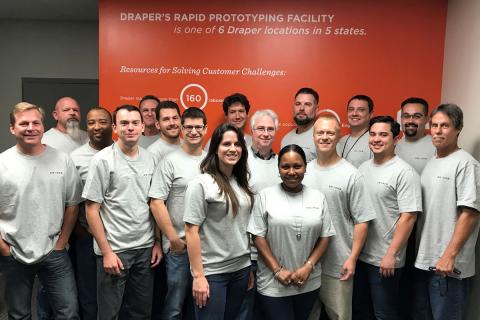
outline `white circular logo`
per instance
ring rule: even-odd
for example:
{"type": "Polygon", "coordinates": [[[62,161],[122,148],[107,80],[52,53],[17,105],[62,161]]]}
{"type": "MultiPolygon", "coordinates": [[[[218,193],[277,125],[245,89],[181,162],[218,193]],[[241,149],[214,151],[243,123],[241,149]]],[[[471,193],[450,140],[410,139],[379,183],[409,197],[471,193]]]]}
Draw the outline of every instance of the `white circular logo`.
{"type": "Polygon", "coordinates": [[[208,94],[205,88],[199,84],[192,83],[185,86],[182,90],[180,94],[180,101],[183,107],[187,109],[190,107],[197,107],[203,109],[207,105],[208,99],[208,94]]]}

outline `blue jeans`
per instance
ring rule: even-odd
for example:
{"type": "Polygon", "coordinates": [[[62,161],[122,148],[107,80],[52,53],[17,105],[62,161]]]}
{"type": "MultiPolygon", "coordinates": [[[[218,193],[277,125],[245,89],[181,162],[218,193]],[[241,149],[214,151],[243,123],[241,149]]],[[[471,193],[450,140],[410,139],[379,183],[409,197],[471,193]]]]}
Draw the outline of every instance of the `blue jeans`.
{"type": "Polygon", "coordinates": [[[190,266],[187,251],[185,251],[178,253],[173,253],[170,251],[165,254],[165,259],[167,278],[167,291],[164,304],[164,307],[162,311],[162,319],[182,319],[182,312],[186,297],[191,297],[191,288],[192,280],[190,272],[190,266]]]}
{"type": "Polygon", "coordinates": [[[318,297],[319,293],[318,289],[312,291],[296,295],[281,297],[271,297],[258,294],[258,299],[263,311],[266,320],[307,320],[312,310],[315,301],[318,297]]]}
{"type": "Polygon", "coordinates": [[[257,262],[256,260],[252,260],[251,270],[254,275],[254,287],[247,291],[246,295],[240,309],[240,312],[236,319],[237,320],[259,320],[263,319],[260,309],[256,301],[257,289],[256,282],[257,262]]]}
{"type": "Polygon", "coordinates": [[[77,292],[72,265],[70,259],[66,250],[56,251],[55,250],[50,253],[40,262],[30,265],[26,265],[16,260],[11,256],[5,257],[0,257],[6,277],[6,295],[9,317],[9,319],[27,319],[31,318],[31,302],[32,292],[35,275],[37,275],[47,294],[49,303],[52,308],[55,319],[79,319],[78,309],[77,292]]]}
{"type": "Polygon", "coordinates": [[[197,320],[214,320],[235,319],[238,315],[244,298],[247,291],[250,270],[250,266],[234,272],[230,273],[210,275],[206,276],[209,286],[210,292],[210,296],[205,307],[200,309],[195,303],[195,316],[197,320]]]}
{"type": "Polygon", "coordinates": [[[71,241],[71,247],[74,247],[74,253],[76,256],[75,263],[76,279],[77,283],[80,312],[82,320],[97,320],[97,303],[96,280],[96,256],[93,249],[93,238],[91,234],[87,233],[82,237],[78,237],[73,241],[71,241]]]}
{"type": "Polygon", "coordinates": [[[97,284],[98,320],[107,320],[118,319],[121,307],[123,301],[126,319],[139,319],[150,320],[152,308],[154,277],[154,272],[150,262],[151,260],[152,247],[149,248],[125,251],[117,254],[121,261],[124,267],[120,275],[115,275],[107,274],[103,267],[103,256],[97,256],[97,284]]]}
{"type": "Polygon", "coordinates": [[[379,272],[379,267],[374,266],[358,260],[354,280],[353,298],[352,311],[352,320],[359,320],[380,319],[389,320],[401,320],[399,304],[400,302],[399,293],[400,281],[402,272],[402,268],[395,269],[394,276],[386,278],[382,277],[379,272]]]}
{"type": "Polygon", "coordinates": [[[434,272],[419,270],[415,270],[415,282],[414,319],[431,320],[449,320],[464,319],[466,313],[465,309],[470,290],[472,278],[457,279],[450,277],[442,277],[434,272]]]}

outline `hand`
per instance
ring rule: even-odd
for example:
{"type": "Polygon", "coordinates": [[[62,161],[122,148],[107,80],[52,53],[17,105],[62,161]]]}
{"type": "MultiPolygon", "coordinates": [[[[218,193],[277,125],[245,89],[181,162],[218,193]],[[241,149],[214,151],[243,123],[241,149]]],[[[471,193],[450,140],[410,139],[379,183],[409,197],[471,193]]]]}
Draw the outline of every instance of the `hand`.
{"type": "Polygon", "coordinates": [[[382,260],[380,264],[380,268],[379,272],[382,276],[386,278],[391,277],[394,275],[395,268],[395,264],[396,260],[395,261],[395,256],[388,253],[387,253],[382,260]]]}
{"type": "Polygon", "coordinates": [[[340,271],[340,278],[339,280],[343,281],[347,281],[352,278],[353,278],[354,274],[355,274],[356,262],[355,260],[349,257],[345,262],[341,268],[340,271]]]}
{"type": "Polygon", "coordinates": [[[0,255],[3,256],[10,256],[11,254],[10,250],[10,246],[3,240],[0,239],[0,255]]]}
{"type": "Polygon", "coordinates": [[[54,247],[54,250],[57,251],[61,251],[65,249],[66,245],[66,243],[62,243],[59,241],[57,241],[54,247]]]}
{"type": "Polygon", "coordinates": [[[252,270],[251,272],[250,270],[248,283],[247,290],[248,291],[252,289],[253,289],[255,282],[255,276],[252,270]]]}
{"type": "Polygon", "coordinates": [[[291,277],[292,278],[292,282],[299,287],[302,287],[308,279],[312,270],[313,270],[311,266],[306,264],[303,265],[303,266],[294,271],[291,277]]]}
{"type": "Polygon", "coordinates": [[[445,277],[449,275],[454,274],[453,273],[455,266],[455,258],[452,256],[446,256],[444,253],[437,262],[436,267],[435,265],[436,271],[436,273],[441,275],[445,277]]]}
{"type": "Polygon", "coordinates": [[[159,243],[157,242],[159,241],[155,241],[155,243],[152,249],[151,262],[151,266],[152,268],[158,266],[160,263],[163,257],[163,253],[159,243]]]}
{"type": "Polygon", "coordinates": [[[111,251],[103,255],[103,266],[106,273],[113,275],[120,275],[122,270],[124,269],[123,264],[119,257],[112,251],[111,251]]]}
{"type": "Polygon", "coordinates": [[[209,291],[209,285],[207,280],[205,276],[202,276],[194,278],[192,286],[192,290],[193,296],[195,302],[199,308],[203,308],[206,304],[209,297],[210,292],[209,291]]]}
{"type": "Polygon", "coordinates": [[[289,286],[292,282],[291,276],[292,274],[292,272],[287,269],[282,269],[281,271],[277,273],[276,278],[281,284],[285,286],[289,286]]]}
{"type": "Polygon", "coordinates": [[[186,247],[186,243],[183,239],[177,238],[178,239],[171,240],[170,243],[170,251],[175,252],[179,252],[184,251],[186,247]]]}

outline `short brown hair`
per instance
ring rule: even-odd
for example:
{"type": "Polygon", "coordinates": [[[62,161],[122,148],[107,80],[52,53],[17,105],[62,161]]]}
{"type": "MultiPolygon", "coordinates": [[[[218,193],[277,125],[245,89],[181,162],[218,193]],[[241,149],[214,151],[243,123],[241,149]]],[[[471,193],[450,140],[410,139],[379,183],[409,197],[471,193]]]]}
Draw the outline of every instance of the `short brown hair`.
{"type": "Polygon", "coordinates": [[[16,114],[30,110],[37,110],[41,115],[41,119],[43,124],[45,114],[44,110],[40,107],[30,103],[26,102],[20,102],[13,107],[10,113],[10,125],[12,126],[15,124],[16,118],[15,119],[16,114]]]}

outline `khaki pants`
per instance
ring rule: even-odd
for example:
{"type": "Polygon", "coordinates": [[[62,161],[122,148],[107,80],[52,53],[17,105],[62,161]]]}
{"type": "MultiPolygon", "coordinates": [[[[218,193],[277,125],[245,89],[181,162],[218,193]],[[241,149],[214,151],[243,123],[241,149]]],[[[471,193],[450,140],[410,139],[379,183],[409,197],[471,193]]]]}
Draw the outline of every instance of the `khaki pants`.
{"type": "Polygon", "coordinates": [[[337,278],[322,274],[321,279],[321,286],[319,292],[319,297],[316,301],[308,320],[319,320],[321,312],[323,306],[330,320],[352,320],[352,304],[353,282],[353,278],[347,281],[341,281],[337,278]]]}

